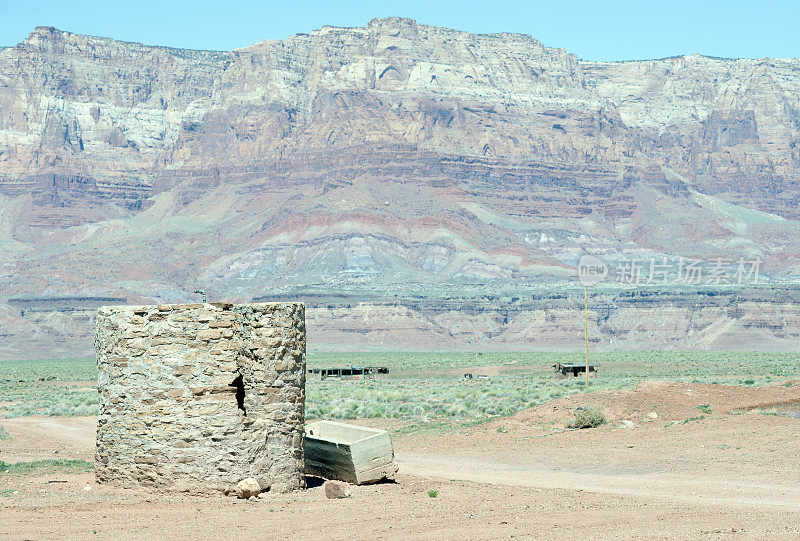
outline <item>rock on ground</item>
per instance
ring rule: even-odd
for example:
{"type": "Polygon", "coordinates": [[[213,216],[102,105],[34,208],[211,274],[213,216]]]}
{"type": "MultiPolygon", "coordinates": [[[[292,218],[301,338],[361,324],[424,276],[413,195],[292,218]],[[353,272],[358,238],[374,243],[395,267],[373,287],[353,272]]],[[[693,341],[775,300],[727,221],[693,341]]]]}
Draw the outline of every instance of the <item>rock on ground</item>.
{"type": "Polygon", "coordinates": [[[261,491],[261,488],[257,480],[253,478],[246,478],[238,483],[236,489],[236,493],[239,498],[247,499],[251,497],[258,496],[261,491]]]}
{"type": "Polygon", "coordinates": [[[323,485],[326,497],[331,499],[342,498],[346,498],[351,496],[348,485],[344,482],[333,480],[328,480],[323,485]]]}

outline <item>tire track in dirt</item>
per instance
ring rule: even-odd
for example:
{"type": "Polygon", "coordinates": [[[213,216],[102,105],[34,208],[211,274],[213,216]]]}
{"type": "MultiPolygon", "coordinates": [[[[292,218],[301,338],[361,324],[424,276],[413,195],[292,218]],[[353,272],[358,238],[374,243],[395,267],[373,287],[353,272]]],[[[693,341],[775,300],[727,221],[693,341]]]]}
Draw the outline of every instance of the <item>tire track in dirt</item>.
{"type": "Polygon", "coordinates": [[[782,485],[748,482],[697,475],[677,474],[662,472],[649,472],[637,474],[583,472],[578,470],[556,469],[528,463],[518,458],[496,456],[490,461],[477,457],[460,456],[456,457],[439,454],[404,453],[396,458],[402,473],[422,477],[466,481],[498,485],[551,489],[581,490],[590,492],[668,500],[672,502],[705,505],[712,504],[745,508],[771,508],[795,511],[800,511],[800,487],[793,485],[782,485]]]}
{"type": "Polygon", "coordinates": [[[7,462],[16,462],[58,458],[93,460],[94,456],[97,417],[56,417],[30,416],[1,420],[0,425],[9,432],[11,440],[0,441],[0,460],[7,462]]]}

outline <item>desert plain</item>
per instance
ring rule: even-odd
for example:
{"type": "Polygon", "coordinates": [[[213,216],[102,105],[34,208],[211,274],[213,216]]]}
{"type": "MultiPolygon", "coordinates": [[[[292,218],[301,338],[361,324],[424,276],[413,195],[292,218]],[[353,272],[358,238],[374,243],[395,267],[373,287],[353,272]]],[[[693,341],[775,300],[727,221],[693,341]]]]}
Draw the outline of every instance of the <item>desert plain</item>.
{"type": "MultiPolygon", "coordinates": [[[[279,539],[321,536],[327,539],[407,538],[420,539],[578,538],[795,539],[800,535],[800,418],[800,381],[792,375],[794,354],[775,354],[756,371],[745,353],[674,353],[608,354],[587,392],[579,379],[555,380],[550,363],[561,354],[382,354],[393,369],[385,380],[308,381],[307,422],[321,416],[390,430],[400,471],[394,482],[351,487],[352,498],[327,500],[318,480],[310,479],[308,489],[285,494],[267,492],[250,501],[227,497],[200,497],[97,485],[93,472],[96,421],[89,398],[93,390],[91,360],[18,363],[3,383],[0,452],[0,535],[10,539],[156,537],[229,538],[233,535],[279,539]],[[347,405],[352,396],[383,386],[382,409],[357,411],[347,405]],[[600,407],[606,421],[596,428],[566,429],[579,411],[600,407]],[[454,396],[473,406],[466,412],[435,404],[454,396]],[[494,413],[500,403],[516,403],[519,411],[494,413]],[[82,379],[51,379],[56,372],[82,379]],[[488,376],[465,381],[463,372],[488,376]],[[428,399],[417,394],[426,381],[428,399]],[[47,374],[43,382],[31,376],[35,372],[47,374]],[[414,413],[400,415],[404,407],[406,401],[414,413]],[[527,402],[512,400],[514,395],[531,397],[527,402]]],[[[309,366],[322,366],[338,359],[337,355],[310,355],[309,366]]],[[[363,357],[374,362],[378,353],[363,357]]]]}

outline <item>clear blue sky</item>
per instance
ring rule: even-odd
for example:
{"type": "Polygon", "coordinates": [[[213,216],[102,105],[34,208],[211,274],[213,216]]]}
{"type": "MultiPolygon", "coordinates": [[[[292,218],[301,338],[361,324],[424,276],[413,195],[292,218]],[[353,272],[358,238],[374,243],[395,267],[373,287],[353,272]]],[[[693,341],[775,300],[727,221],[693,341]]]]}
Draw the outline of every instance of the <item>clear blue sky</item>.
{"type": "Polygon", "coordinates": [[[679,0],[601,1],[530,1],[486,0],[478,2],[445,0],[365,1],[343,0],[281,2],[245,0],[222,1],[190,0],[71,0],[51,1],[0,0],[0,45],[13,45],[21,41],[37,26],[52,26],[78,33],[106,36],[128,41],[188,48],[229,50],[267,39],[282,38],[328,25],[341,26],[363,26],[373,17],[400,16],[413,18],[423,23],[479,33],[516,32],[530,34],[548,46],[563,47],[585,59],[612,60],[653,58],[694,53],[726,57],[800,57],[800,1],[679,0]]]}

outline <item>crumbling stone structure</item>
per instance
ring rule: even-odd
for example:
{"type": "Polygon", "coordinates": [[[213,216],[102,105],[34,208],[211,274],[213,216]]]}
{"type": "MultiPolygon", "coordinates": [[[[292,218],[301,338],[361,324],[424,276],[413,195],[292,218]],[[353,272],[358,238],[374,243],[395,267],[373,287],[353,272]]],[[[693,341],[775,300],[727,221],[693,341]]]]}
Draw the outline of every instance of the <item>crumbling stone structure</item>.
{"type": "Polygon", "coordinates": [[[286,491],[304,487],[303,464],[305,381],[305,324],[303,303],[273,303],[251,304],[210,303],[204,304],[104,307],[98,311],[96,330],[99,406],[96,458],[96,475],[98,482],[202,493],[221,491],[229,494],[243,478],[255,477],[263,489],[286,491]]]}

